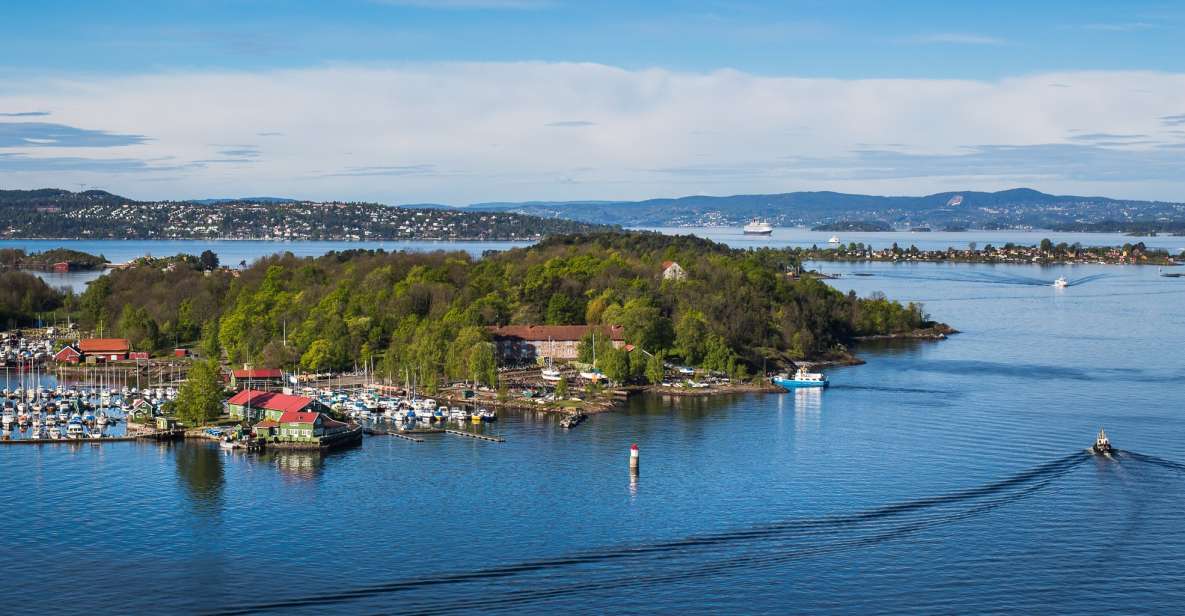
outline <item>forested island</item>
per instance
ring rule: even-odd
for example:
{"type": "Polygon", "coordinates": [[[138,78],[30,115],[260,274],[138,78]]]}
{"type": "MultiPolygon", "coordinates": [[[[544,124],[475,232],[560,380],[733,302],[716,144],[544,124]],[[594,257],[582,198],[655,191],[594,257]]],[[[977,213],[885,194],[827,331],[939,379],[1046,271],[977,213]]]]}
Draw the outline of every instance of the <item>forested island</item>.
{"type": "Polygon", "coordinates": [[[987,244],[981,248],[971,241],[966,249],[921,250],[914,246],[902,247],[895,243],[889,248],[875,249],[871,246],[855,242],[834,247],[817,247],[791,249],[795,257],[804,261],[882,261],[895,262],[904,261],[968,263],[1057,264],[1107,264],[1178,265],[1184,258],[1180,255],[1174,256],[1164,249],[1150,248],[1141,242],[1112,247],[1085,247],[1080,244],[1055,243],[1045,238],[1039,244],[1027,246],[1007,243],[999,247],[987,244]]]}
{"type": "Polygon", "coordinates": [[[0,191],[0,238],[99,239],[260,239],[283,240],[375,240],[437,239],[458,240],[535,240],[550,234],[584,232],[610,228],[599,224],[505,212],[468,211],[448,208],[394,207],[376,203],[277,200],[192,202],[186,201],[140,202],[97,190],[74,193],[55,188],[30,191],[0,191]]]}
{"type": "Polygon", "coordinates": [[[63,248],[56,248],[40,252],[28,253],[21,249],[0,249],[0,269],[7,269],[14,270],[19,269],[49,271],[63,267],[69,270],[91,270],[102,269],[108,262],[107,258],[75,250],[63,248]]]}
{"type": "Polygon", "coordinates": [[[792,277],[800,262],[795,252],[777,249],[740,250],[699,238],[639,232],[557,235],[534,245],[475,258],[464,252],[417,253],[354,249],[306,259],[288,253],[262,258],[242,271],[204,268],[196,258],[145,259],[95,280],[81,296],[68,300],[85,330],[103,326],[108,334],[128,337],[137,350],[158,351],[192,344],[207,356],[224,355],[228,361],[322,372],[372,364],[378,373],[400,381],[410,372],[429,392],[445,380],[468,377],[474,365],[490,366],[486,353],[492,353],[490,326],[525,324],[621,326],[634,354],[605,345],[596,356],[610,378],[638,376],[645,370],[643,357],[658,357],[740,377],[800,360],[852,360],[848,346],[859,337],[908,333],[934,326],[919,305],[841,293],[816,279],[792,277]],[[678,280],[663,277],[668,263],[679,263],[686,276],[678,280]]]}
{"type": "Polygon", "coordinates": [[[884,222],[878,221],[840,221],[830,223],[817,225],[811,228],[812,231],[841,232],[889,232],[894,230],[892,226],[884,222]]]}

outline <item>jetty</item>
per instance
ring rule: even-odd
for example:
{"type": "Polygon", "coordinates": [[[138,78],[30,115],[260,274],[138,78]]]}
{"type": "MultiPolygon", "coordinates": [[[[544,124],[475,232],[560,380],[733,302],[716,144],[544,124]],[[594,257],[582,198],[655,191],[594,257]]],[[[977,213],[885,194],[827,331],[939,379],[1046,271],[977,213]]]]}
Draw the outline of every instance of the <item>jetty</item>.
{"type": "Polygon", "coordinates": [[[484,435],[455,429],[444,429],[444,433],[472,438],[489,442],[501,443],[506,441],[503,438],[495,436],[484,435]]]}

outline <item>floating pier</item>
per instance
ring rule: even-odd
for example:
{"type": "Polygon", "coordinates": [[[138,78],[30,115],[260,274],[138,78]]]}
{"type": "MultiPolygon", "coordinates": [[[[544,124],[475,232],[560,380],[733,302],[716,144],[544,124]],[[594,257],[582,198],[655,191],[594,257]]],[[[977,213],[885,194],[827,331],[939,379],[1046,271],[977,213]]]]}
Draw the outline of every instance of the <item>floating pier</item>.
{"type": "Polygon", "coordinates": [[[444,432],[450,434],[467,437],[490,442],[495,442],[500,443],[505,442],[504,438],[484,435],[453,429],[445,429],[444,432]]]}

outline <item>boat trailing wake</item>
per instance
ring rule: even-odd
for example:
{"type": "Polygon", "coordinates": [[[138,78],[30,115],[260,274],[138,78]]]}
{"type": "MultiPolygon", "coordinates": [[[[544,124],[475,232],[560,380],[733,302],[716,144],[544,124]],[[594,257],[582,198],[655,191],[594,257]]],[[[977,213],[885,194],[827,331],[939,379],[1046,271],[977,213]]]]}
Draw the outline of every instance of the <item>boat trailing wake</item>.
{"type": "Polygon", "coordinates": [[[643,545],[615,546],[557,557],[430,577],[412,578],[343,591],[217,610],[212,614],[245,614],[340,604],[401,593],[397,611],[432,613],[508,608],[573,593],[665,584],[695,577],[772,566],[798,559],[871,546],[929,528],[971,518],[1039,491],[1091,457],[1086,452],[1076,452],[1000,480],[956,492],[895,503],[855,513],[811,518],[793,518],[751,527],[643,545]],[[495,583],[500,584],[492,591],[487,584],[479,594],[456,596],[413,592],[470,583],[495,583]],[[566,570],[581,574],[570,583],[557,584],[556,575],[566,570]],[[637,573],[623,576],[622,565],[637,565],[637,573]],[[661,575],[653,575],[655,561],[662,561],[661,575]]]}

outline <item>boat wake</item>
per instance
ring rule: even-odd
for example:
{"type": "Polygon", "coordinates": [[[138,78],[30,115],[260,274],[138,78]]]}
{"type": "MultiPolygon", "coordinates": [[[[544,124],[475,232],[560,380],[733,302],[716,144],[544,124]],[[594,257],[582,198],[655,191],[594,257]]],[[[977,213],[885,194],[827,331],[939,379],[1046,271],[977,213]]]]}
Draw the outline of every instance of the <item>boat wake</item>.
{"type": "Polygon", "coordinates": [[[1122,456],[1142,462],[1155,465],[1164,468],[1177,471],[1185,472],[1185,464],[1180,463],[1154,456],[1127,451],[1122,451],[1122,456]]]}
{"type": "Polygon", "coordinates": [[[880,386],[876,386],[844,384],[830,386],[830,390],[854,390],[884,392],[895,393],[918,394],[931,394],[956,395],[956,392],[932,389],[902,387],[880,386]]]}
{"type": "Polygon", "coordinates": [[[808,518],[793,518],[751,527],[644,545],[615,546],[563,556],[431,577],[412,578],[330,593],[217,610],[211,614],[245,614],[333,605],[401,594],[398,606],[383,603],[383,610],[420,613],[442,613],[515,607],[575,593],[667,584],[697,577],[774,566],[795,560],[872,546],[930,528],[968,519],[1017,501],[1044,488],[1091,457],[1084,452],[1076,452],[997,481],[947,494],[905,501],[849,514],[808,518]],[[466,595],[447,595],[431,592],[439,587],[480,583],[482,591],[466,595]],[[624,567],[635,567],[632,573],[624,567]]]}

